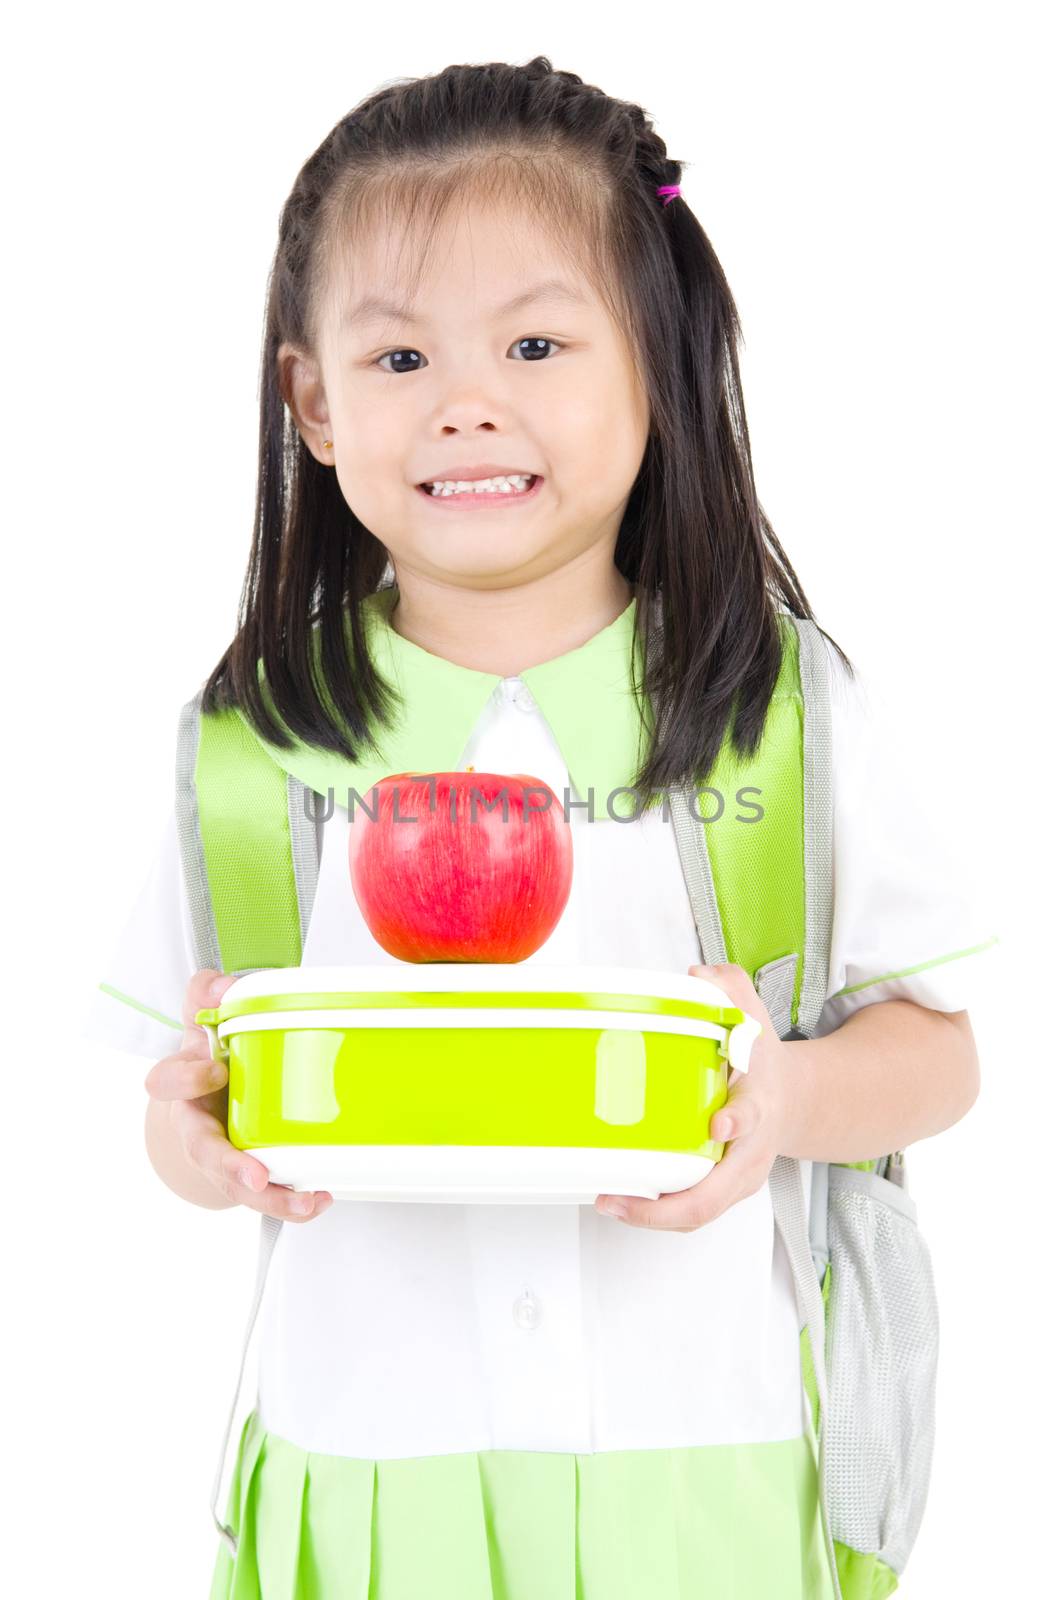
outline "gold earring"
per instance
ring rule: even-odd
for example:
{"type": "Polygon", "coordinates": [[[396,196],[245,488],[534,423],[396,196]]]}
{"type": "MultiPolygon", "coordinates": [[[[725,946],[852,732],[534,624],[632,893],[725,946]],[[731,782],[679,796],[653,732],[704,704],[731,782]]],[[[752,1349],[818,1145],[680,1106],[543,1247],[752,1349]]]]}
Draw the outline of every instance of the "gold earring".
{"type": "Polygon", "coordinates": [[[332,447],[333,441],[329,440],[324,440],[322,445],[326,448],[332,447]]]}

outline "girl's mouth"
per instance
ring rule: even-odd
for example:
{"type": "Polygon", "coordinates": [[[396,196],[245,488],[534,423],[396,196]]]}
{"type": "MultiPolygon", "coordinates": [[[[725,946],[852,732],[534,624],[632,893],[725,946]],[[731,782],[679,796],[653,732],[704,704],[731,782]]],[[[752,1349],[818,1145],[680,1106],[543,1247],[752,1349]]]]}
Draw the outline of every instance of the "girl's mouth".
{"type": "Polygon", "coordinates": [[[479,509],[525,503],[536,495],[543,480],[540,475],[533,475],[525,490],[501,489],[483,491],[433,492],[430,486],[422,484],[417,486],[417,492],[437,506],[444,507],[460,507],[466,509],[479,509]]]}

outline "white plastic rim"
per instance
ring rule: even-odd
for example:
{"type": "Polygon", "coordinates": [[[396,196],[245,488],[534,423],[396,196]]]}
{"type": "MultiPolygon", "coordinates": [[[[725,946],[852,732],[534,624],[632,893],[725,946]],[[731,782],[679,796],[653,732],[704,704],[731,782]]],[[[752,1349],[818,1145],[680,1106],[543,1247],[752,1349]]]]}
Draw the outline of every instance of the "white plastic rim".
{"type": "Polygon", "coordinates": [[[376,1007],[353,1010],[310,1009],[299,1011],[249,1013],[228,1018],[217,1026],[218,1038],[253,1031],[275,1031],[300,1028],[327,1029],[428,1028],[436,1029],[491,1028],[552,1028],[662,1033],[715,1039],[723,1044],[731,1030],[706,1020],[664,1016],[651,1013],[585,1010],[564,1011],[553,1008],[397,1008],[376,1007]]]}
{"type": "Polygon", "coordinates": [[[415,991],[420,992],[497,991],[556,993],[607,992],[617,994],[638,994],[705,1005],[730,1007],[735,1003],[712,981],[666,970],[615,966],[549,966],[529,960],[516,963],[403,963],[390,959],[380,965],[308,966],[263,969],[243,974],[225,992],[224,1000],[294,993],[415,991]]]}
{"type": "Polygon", "coordinates": [[[516,1146],[348,1145],[249,1146],[250,1154],[267,1166],[270,1181],[302,1191],[325,1190],[337,1200],[403,1201],[429,1203],[537,1204],[544,1203],[593,1204],[600,1193],[625,1194],[651,1199],[692,1187],[716,1165],[710,1157],[656,1150],[516,1146]]]}
{"type": "Polygon", "coordinates": [[[750,1058],[754,1043],[763,1031],[762,1024],[754,1017],[745,1017],[745,1020],[729,1029],[726,1050],[732,1072],[745,1073],[749,1070],[750,1058]]]}

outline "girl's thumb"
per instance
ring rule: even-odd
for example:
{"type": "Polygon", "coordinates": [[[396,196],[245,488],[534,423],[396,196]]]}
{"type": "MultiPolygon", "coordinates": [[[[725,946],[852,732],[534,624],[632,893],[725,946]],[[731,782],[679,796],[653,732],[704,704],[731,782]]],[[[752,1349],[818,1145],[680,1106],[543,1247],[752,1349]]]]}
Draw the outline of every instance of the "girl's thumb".
{"type": "Polygon", "coordinates": [[[183,1049],[200,1049],[203,1041],[203,1028],[195,1022],[196,1013],[216,1006],[231,983],[235,981],[235,975],[222,973],[209,969],[204,969],[195,973],[189,982],[184,997],[182,1019],[184,1027],[183,1049]]]}

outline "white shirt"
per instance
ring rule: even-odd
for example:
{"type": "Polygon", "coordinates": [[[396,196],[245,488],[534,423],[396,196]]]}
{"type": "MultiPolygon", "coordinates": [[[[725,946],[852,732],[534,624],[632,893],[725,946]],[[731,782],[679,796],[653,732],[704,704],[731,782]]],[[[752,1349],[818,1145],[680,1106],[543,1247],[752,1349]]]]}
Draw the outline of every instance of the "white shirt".
{"type": "MultiPolygon", "coordinates": [[[[576,1204],[506,1205],[336,1201],[313,1222],[282,1228],[261,1311],[258,1404],[264,1426],[304,1449],[379,1459],[492,1449],[580,1452],[781,1440],[804,1431],[798,1324],[790,1273],[766,1185],[693,1233],[643,1230],[576,1204]]],[[[853,687],[832,660],[836,891],[826,1004],[818,1032],[831,1032],[861,1005],[898,997],[948,1012],[967,1009],[990,970],[983,957],[995,937],[926,806],[909,792],[895,805],[891,778],[901,768],[899,727],[872,707],[861,678],[853,687]]],[[[596,821],[571,810],[574,871],[571,896],[553,934],[528,961],[646,967],[683,975],[702,958],[672,827],[657,807],[634,822],[596,821]]],[[[103,980],[133,1005],[100,990],[93,997],[87,1037],[155,1060],[179,1048],[181,1000],[195,963],[174,818],[168,816],[153,866],[103,980]]],[[[527,685],[518,677],[502,680],[471,734],[459,765],[537,774],[560,795],[570,779],[561,754],[527,685]]],[[[320,876],[302,959],[304,965],[401,964],[374,942],[348,884],[347,812],[337,803],[323,830],[320,876]]],[[[807,1196],[811,1163],[802,1163],[807,1196]]]]}

